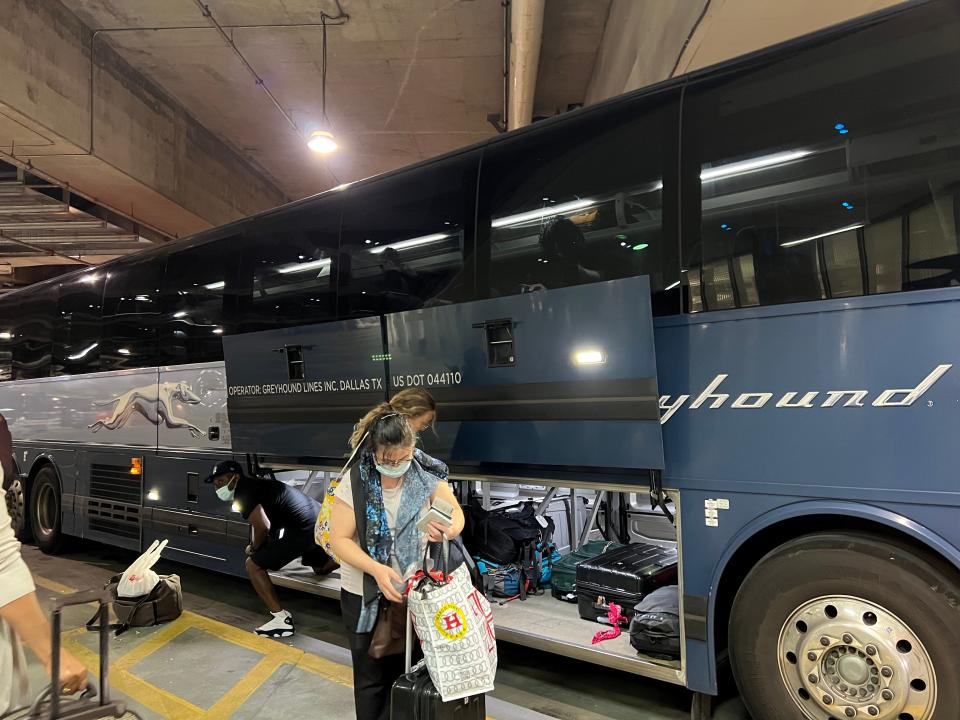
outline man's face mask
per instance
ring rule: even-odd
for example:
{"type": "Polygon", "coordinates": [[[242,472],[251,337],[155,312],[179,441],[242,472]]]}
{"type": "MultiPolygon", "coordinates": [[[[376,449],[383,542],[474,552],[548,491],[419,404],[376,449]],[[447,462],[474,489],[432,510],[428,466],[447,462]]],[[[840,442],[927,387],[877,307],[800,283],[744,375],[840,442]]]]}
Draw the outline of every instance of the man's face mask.
{"type": "Polygon", "coordinates": [[[232,502],[235,494],[235,482],[229,480],[227,483],[217,488],[215,492],[219,499],[225,502],[232,502]]]}

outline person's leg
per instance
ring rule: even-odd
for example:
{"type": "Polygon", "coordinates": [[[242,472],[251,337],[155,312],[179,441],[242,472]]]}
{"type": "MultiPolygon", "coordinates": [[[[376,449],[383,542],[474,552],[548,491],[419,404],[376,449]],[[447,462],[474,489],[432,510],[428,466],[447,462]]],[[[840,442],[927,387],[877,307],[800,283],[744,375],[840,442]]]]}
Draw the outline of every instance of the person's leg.
{"type": "Polygon", "coordinates": [[[314,573],[318,575],[326,575],[338,568],[339,564],[323,550],[320,546],[316,545],[311,534],[301,557],[302,564],[313,569],[314,573]]]}
{"type": "Polygon", "coordinates": [[[397,655],[379,659],[372,658],[367,654],[373,633],[356,633],[362,600],[360,596],[345,591],[341,593],[341,608],[348,636],[353,663],[354,691],[357,719],[390,720],[390,697],[392,686],[404,671],[404,655],[397,655]]]}
{"type": "Polygon", "coordinates": [[[297,548],[282,540],[269,540],[262,547],[246,560],[246,566],[252,585],[272,615],[271,619],[255,630],[257,634],[269,637],[287,637],[293,635],[295,628],[291,614],[282,609],[274,587],[268,572],[282,568],[297,556],[297,548]]]}
{"type": "Polygon", "coordinates": [[[270,579],[267,571],[259,566],[252,557],[248,557],[246,561],[246,567],[248,575],[255,590],[270,612],[274,613],[278,612],[282,609],[279,602],[275,589],[270,579]]]}

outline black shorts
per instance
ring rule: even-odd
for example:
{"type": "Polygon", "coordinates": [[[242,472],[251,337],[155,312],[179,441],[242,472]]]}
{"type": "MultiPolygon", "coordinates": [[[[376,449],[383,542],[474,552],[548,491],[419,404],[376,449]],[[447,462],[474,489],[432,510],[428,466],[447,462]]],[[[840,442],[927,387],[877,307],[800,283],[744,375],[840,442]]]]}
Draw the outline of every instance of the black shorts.
{"type": "Polygon", "coordinates": [[[297,558],[301,558],[303,565],[310,567],[323,567],[330,559],[326,552],[316,544],[312,530],[308,533],[286,535],[280,539],[268,538],[264,545],[253,553],[251,558],[256,565],[266,570],[278,571],[297,558]]]}

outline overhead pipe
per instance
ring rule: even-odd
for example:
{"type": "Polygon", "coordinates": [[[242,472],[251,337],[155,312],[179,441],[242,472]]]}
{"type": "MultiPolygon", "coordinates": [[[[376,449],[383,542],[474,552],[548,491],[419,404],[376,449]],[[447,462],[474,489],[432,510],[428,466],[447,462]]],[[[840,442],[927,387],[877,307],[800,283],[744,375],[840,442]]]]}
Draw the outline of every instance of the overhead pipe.
{"type": "Polygon", "coordinates": [[[510,89],[509,94],[508,129],[513,130],[529,124],[532,120],[540,52],[541,51],[545,0],[512,0],[511,7],[510,89]]]}

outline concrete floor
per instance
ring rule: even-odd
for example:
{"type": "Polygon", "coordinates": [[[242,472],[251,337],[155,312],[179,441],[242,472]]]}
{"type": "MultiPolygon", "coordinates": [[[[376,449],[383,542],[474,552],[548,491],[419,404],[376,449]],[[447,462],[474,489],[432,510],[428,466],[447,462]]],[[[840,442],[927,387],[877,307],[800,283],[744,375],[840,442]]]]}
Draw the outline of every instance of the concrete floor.
{"type": "MultiPolygon", "coordinates": [[[[297,635],[279,642],[258,638],[250,631],[265,620],[265,613],[248,582],[161,560],[158,573],[178,572],[183,582],[185,615],[175,623],[160,628],[134,629],[111,641],[111,680],[115,695],[125,698],[145,720],[228,718],[262,720],[322,715],[325,720],[354,719],[348,652],[337,602],[280,588],[281,601],[297,620],[297,635]]],[[[690,694],[682,688],[515,645],[501,643],[496,691],[488,697],[487,714],[496,720],[532,720],[548,717],[570,720],[685,720],[689,718],[690,694]]],[[[47,601],[59,592],[96,587],[126,567],[136,555],[102,545],[78,543],[72,551],[56,557],[43,555],[34,547],[24,546],[24,557],[37,578],[40,598],[47,601]]],[[[80,629],[92,610],[77,607],[65,613],[65,643],[93,668],[96,662],[97,637],[80,629]]],[[[715,712],[715,720],[749,720],[739,701],[729,690],[715,712]]],[[[39,667],[31,667],[33,689],[45,684],[39,667]]]]}

